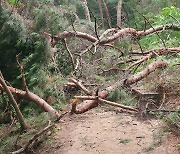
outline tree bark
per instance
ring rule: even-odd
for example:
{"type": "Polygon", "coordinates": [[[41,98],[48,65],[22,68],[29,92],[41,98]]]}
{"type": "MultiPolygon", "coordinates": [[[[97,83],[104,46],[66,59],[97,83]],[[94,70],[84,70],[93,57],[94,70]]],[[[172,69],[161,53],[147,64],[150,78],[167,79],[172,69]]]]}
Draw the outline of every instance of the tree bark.
{"type": "Polygon", "coordinates": [[[104,25],[104,20],[103,13],[101,0],[97,0],[99,9],[100,17],[102,25],[103,30],[105,28],[104,25]]]}
{"type": "MultiPolygon", "coordinates": [[[[107,97],[109,93],[117,88],[124,83],[125,86],[129,86],[139,81],[144,78],[152,72],[156,70],[158,68],[163,68],[167,66],[167,62],[157,61],[148,66],[143,70],[135,75],[132,76],[124,80],[124,79],[115,83],[111,86],[108,87],[104,90],[98,93],[98,99],[91,100],[87,100],[82,103],[81,104],[77,106],[77,104],[75,103],[71,106],[73,106],[73,112],[77,114],[80,114],[85,112],[97,106],[98,106],[99,99],[103,99],[107,97]]],[[[107,103],[108,104],[109,102],[105,100],[107,103]]],[[[79,86],[79,84],[75,83],[76,84],[79,86]]]]}
{"type": "Polygon", "coordinates": [[[111,20],[108,8],[106,4],[105,0],[102,0],[103,2],[104,7],[106,15],[109,28],[111,28],[111,20]]]}
{"type": "Polygon", "coordinates": [[[14,98],[9,88],[6,84],[0,71],[0,83],[2,86],[4,90],[7,94],[10,100],[10,101],[16,112],[18,120],[20,124],[22,129],[25,130],[28,128],[28,127],[20,110],[15,99],[14,98]]]}
{"type": "Polygon", "coordinates": [[[86,33],[75,31],[66,31],[59,33],[59,34],[52,37],[52,36],[52,35],[46,32],[44,32],[42,33],[48,36],[51,37],[52,41],[51,39],[51,46],[54,47],[60,39],[61,40],[62,40],[69,37],[77,37],[82,38],[91,42],[96,43],[94,42],[98,41],[98,45],[104,45],[112,42],[116,40],[120,37],[131,34],[132,35],[137,37],[144,36],[154,33],[158,31],[170,29],[175,31],[179,31],[180,29],[180,27],[170,24],[166,24],[168,25],[162,25],[151,28],[144,31],[137,31],[136,29],[132,28],[116,29],[114,28],[106,30],[105,32],[116,32],[111,36],[104,36],[107,35],[103,33],[104,38],[100,36],[100,40],[97,39],[97,38],[86,33]]]}
{"type": "Polygon", "coordinates": [[[131,85],[141,80],[147,76],[152,72],[156,70],[158,68],[163,68],[167,66],[167,63],[162,61],[155,61],[155,62],[151,64],[144,69],[140,72],[139,72],[136,74],[128,78],[124,81],[124,84],[127,86],[131,85]]]}
{"type": "MultiPolygon", "coordinates": [[[[27,94],[26,91],[21,91],[23,90],[18,89],[8,86],[8,88],[10,91],[12,93],[20,97],[21,98],[29,100],[35,103],[39,106],[45,111],[49,112],[50,114],[54,116],[59,117],[59,115],[58,111],[54,109],[44,100],[35,94],[29,91],[27,94]]],[[[5,91],[4,87],[0,84],[0,90],[1,90],[5,91]]]]}
{"type": "Polygon", "coordinates": [[[120,27],[121,27],[121,21],[122,7],[122,0],[119,0],[117,8],[117,26],[120,27]]]}
{"type": "Polygon", "coordinates": [[[90,14],[89,9],[87,4],[87,0],[82,0],[82,4],[84,8],[86,19],[87,20],[90,22],[91,22],[90,14]]]}
{"type": "Polygon", "coordinates": [[[99,98],[95,96],[75,96],[75,98],[82,100],[97,100],[101,103],[107,104],[113,106],[118,107],[129,110],[137,112],[139,111],[135,108],[128,106],[126,106],[122,104],[120,104],[106,100],[105,99],[99,98]]]}

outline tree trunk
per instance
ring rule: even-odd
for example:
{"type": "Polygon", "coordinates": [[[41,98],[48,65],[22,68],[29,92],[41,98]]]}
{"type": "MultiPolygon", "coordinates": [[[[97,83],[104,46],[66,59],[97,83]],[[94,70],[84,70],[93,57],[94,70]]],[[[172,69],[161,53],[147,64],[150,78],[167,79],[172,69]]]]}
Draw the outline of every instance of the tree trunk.
{"type": "MultiPolygon", "coordinates": [[[[59,117],[59,115],[58,111],[54,109],[44,100],[38,96],[31,92],[26,93],[26,91],[24,91],[11,87],[8,86],[8,88],[11,92],[12,93],[19,96],[21,98],[29,100],[35,103],[39,106],[45,111],[49,112],[50,114],[54,116],[59,117]]],[[[0,90],[4,90],[3,91],[5,90],[3,86],[0,83],[0,90]]]]}
{"type": "Polygon", "coordinates": [[[99,9],[101,22],[102,24],[102,28],[104,29],[105,28],[104,25],[104,20],[103,13],[101,0],[97,0],[99,9]]]}
{"type": "Polygon", "coordinates": [[[87,5],[87,0],[82,0],[82,4],[84,8],[86,18],[90,23],[91,21],[89,9],[87,5]]]}
{"type": "Polygon", "coordinates": [[[117,8],[117,26],[120,27],[121,27],[121,19],[122,5],[122,0],[119,0],[117,8]]]}
{"type": "Polygon", "coordinates": [[[155,62],[151,64],[144,69],[140,72],[139,72],[136,74],[128,78],[124,81],[124,84],[128,86],[133,84],[141,80],[151,73],[152,72],[156,70],[158,68],[163,68],[167,66],[167,63],[162,61],[155,61],[155,62]]]}
{"type": "Polygon", "coordinates": [[[111,20],[108,8],[106,4],[105,0],[102,0],[103,2],[104,7],[106,15],[109,28],[111,28],[111,20]]]}
{"type": "MultiPolygon", "coordinates": [[[[124,85],[129,86],[139,81],[144,78],[152,72],[156,70],[158,68],[163,68],[167,66],[167,63],[160,61],[156,61],[148,66],[143,70],[135,75],[134,75],[130,77],[125,80],[124,79],[115,83],[111,86],[108,87],[104,90],[98,93],[98,98],[101,99],[99,98],[103,99],[107,97],[109,93],[117,88],[124,83],[124,85]]],[[[73,103],[73,112],[77,114],[80,114],[85,112],[97,106],[99,101],[98,99],[96,100],[87,100],[80,104],[81,105],[76,106],[76,102],[74,105],[73,103]]],[[[74,82],[75,84],[79,86],[79,85],[74,82]]],[[[106,103],[109,103],[107,100],[106,103]]]]}
{"type": "Polygon", "coordinates": [[[16,112],[17,116],[18,119],[22,129],[24,130],[28,128],[28,127],[25,121],[24,120],[23,116],[17,104],[17,103],[8,87],[5,82],[1,73],[0,71],[0,82],[4,90],[7,94],[10,100],[10,101],[16,112]]]}

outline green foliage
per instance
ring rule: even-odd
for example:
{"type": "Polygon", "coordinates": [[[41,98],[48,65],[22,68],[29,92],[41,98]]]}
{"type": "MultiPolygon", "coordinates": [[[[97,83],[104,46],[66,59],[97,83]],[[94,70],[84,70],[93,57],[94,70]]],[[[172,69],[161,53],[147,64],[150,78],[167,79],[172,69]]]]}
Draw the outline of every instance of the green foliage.
{"type": "MultiPolygon", "coordinates": [[[[159,33],[160,37],[156,34],[149,35],[145,37],[144,37],[140,40],[140,44],[145,48],[148,49],[160,47],[164,47],[162,40],[165,42],[167,48],[168,47],[178,47],[180,44],[178,40],[180,40],[180,32],[178,31],[161,31],[163,32],[159,33]]],[[[154,26],[166,24],[171,24],[178,25],[180,20],[180,9],[175,7],[169,7],[162,9],[161,13],[158,15],[154,17],[152,25],[154,26]]]]}
{"type": "Polygon", "coordinates": [[[107,99],[111,101],[115,102],[129,106],[134,106],[136,103],[136,101],[134,97],[129,93],[125,90],[123,89],[119,90],[121,89],[116,89],[108,95],[107,99]]]}

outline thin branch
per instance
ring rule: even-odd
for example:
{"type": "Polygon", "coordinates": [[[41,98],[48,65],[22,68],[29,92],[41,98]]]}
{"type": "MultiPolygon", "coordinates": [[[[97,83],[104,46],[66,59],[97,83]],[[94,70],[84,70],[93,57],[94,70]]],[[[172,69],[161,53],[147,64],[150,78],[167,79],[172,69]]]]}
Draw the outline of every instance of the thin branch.
{"type": "Polygon", "coordinates": [[[19,56],[23,53],[21,52],[17,55],[16,56],[16,60],[18,65],[19,65],[21,73],[22,79],[23,84],[26,92],[28,93],[29,91],[26,81],[25,76],[23,64],[22,66],[19,61],[19,56]]]}

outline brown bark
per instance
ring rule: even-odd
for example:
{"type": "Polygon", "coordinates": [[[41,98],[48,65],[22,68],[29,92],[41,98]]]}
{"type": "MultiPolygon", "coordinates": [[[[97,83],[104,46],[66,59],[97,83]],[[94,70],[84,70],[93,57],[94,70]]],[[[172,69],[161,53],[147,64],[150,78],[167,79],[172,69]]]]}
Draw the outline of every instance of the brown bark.
{"type": "MultiPolygon", "coordinates": [[[[83,113],[97,106],[99,101],[99,100],[103,101],[107,103],[112,104],[114,104],[109,101],[103,100],[101,100],[107,97],[109,93],[117,88],[124,83],[124,85],[129,86],[139,81],[144,78],[152,72],[156,70],[158,68],[163,68],[167,66],[167,62],[157,61],[151,64],[146,68],[140,72],[135,75],[132,76],[124,80],[124,79],[120,81],[117,82],[111,86],[108,87],[104,90],[98,93],[98,98],[99,99],[95,99],[96,97],[92,98],[92,100],[87,100],[83,102],[83,104],[77,106],[77,104],[73,104],[73,112],[77,114],[83,113]]],[[[136,108],[134,111],[136,110],[137,112],[136,108]]],[[[75,84],[77,84],[76,82],[75,84]]],[[[90,96],[89,98],[91,98],[90,96]]]]}
{"type": "Polygon", "coordinates": [[[135,108],[128,106],[120,104],[113,102],[100,98],[99,98],[95,96],[75,96],[75,98],[82,100],[98,100],[98,102],[106,104],[113,106],[118,107],[129,110],[138,112],[139,111],[135,108]]]}
{"type": "Polygon", "coordinates": [[[15,99],[14,98],[9,88],[6,84],[2,76],[1,71],[0,73],[0,83],[2,87],[7,94],[10,100],[10,101],[16,112],[18,120],[20,124],[22,129],[24,130],[28,128],[28,127],[20,110],[15,99]]]}
{"type": "MultiPolygon", "coordinates": [[[[98,45],[104,45],[112,42],[125,35],[129,35],[130,34],[138,37],[143,36],[145,36],[154,33],[158,31],[170,29],[177,31],[180,30],[180,28],[178,26],[172,25],[166,24],[168,25],[162,25],[151,28],[144,31],[137,31],[137,30],[132,28],[116,29],[109,29],[104,32],[106,33],[103,33],[103,37],[102,38],[101,36],[99,41],[97,38],[86,33],[75,31],[65,31],[54,36],[53,37],[51,41],[51,46],[54,47],[60,39],[61,40],[62,40],[69,37],[77,37],[82,38],[91,42],[94,43],[98,41],[98,45]],[[108,36],[104,36],[108,34],[105,32],[117,32],[111,36],[107,37],[108,36]]],[[[50,34],[46,32],[42,32],[46,35],[51,37],[51,34],[50,34]]]]}
{"type": "Polygon", "coordinates": [[[102,25],[103,30],[105,28],[104,25],[104,19],[103,15],[102,4],[101,0],[97,0],[99,9],[100,17],[102,25]]]}
{"type": "Polygon", "coordinates": [[[106,4],[105,0],[102,0],[104,7],[106,15],[109,28],[111,28],[111,20],[108,8],[106,4]]]}
{"type": "MultiPolygon", "coordinates": [[[[10,91],[12,93],[20,97],[21,98],[26,99],[35,103],[39,106],[45,111],[49,112],[50,114],[54,116],[59,117],[59,115],[58,111],[54,109],[44,100],[35,94],[31,92],[26,93],[26,91],[21,91],[23,90],[18,89],[8,86],[8,88],[10,91]]],[[[0,90],[4,90],[3,91],[5,90],[3,86],[0,83],[0,90]]]]}
{"type": "Polygon", "coordinates": [[[87,0],[82,0],[82,4],[84,8],[86,19],[87,20],[90,22],[91,22],[90,14],[89,9],[87,4],[87,0]]]}
{"type": "Polygon", "coordinates": [[[121,16],[122,12],[121,14],[122,10],[122,0],[119,0],[117,8],[117,26],[120,27],[121,27],[121,16]]]}
{"type": "Polygon", "coordinates": [[[152,72],[156,70],[158,68],[163,68],[167,66],[167,63],[162,61],[155,61],[155,62],[151,64],[144,69],[140,72],[139,72],[136,74],[128,78],[124,81],[124,84],[127,86],[131,85],[139,81],[144,78],[152,72]]]}
{"type": "Polygon", "coordinates": [[[180,52],[180,47],[175,47],[177,48],[165,48],[153,49],[141,52],[143,51],[139,50],[135,50],[131,52],[129,53],[131,54],[135,54],[139,55],[146,54],[154,53],[160,55],[166,54],[169,53],[176,53],[180,52]]]}

